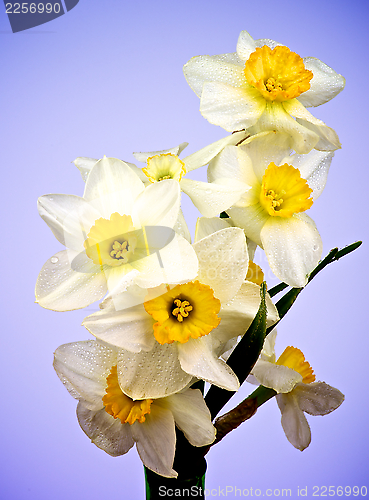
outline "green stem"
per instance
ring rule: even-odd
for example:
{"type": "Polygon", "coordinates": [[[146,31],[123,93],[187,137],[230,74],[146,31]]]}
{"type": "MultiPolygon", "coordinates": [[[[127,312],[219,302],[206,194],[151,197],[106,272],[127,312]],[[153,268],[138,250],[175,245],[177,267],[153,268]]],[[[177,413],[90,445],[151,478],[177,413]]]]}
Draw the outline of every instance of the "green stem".
{"type": "MultiPolygon", "coordinates": [[[[277,323],[265,330],[263,335],[261,336],[263,328],[261,321],[262,317],[265,328],[266,316],[265,299],[262,299],[260,308],[251,325],[232,353],[227,362],[239,379],[240,385],[243,383],[257,360],[261,350],[265,336],[269,334],[290,309],[299,294],[304,288],[292,288],[275,304],[280,318],[277,323]]],[[[224,390],[212,385],[209,389],[206,395],[205,399],[213,419],[218,413],[235,393],[235,392],[224,390]]],[[[309,276],[308,283],[323,269],[329,264],[354,251],[363,243],[359,241],[340,249],[336,248],[332,249],[329,253],[316,267],[309,276]]],[[[284,283],[280,283],[271,289],[274,295],[289,286],[284,283]]]]}
{"type": "Polygon", "coordinates": [[[248,396],[247,400],[254,399],[258,400],[257,401],[257,405],[255,406],[259,407],[277,394],[277,392],[270,388],[265,387],[261,385],[253,392],[253,393],[248,396]]]}
{"type": "MultiPolygon", "coordinates": [[[[228,359],[227,363],[232,369],[238,377],[240,384],[242,384],[250,372],[255,363],[258,358],[264,342],[266,327],[266,305],[265,301],[266,287],[265,281],[261,286],[260,292],[261,296],[261,302],[257,313],[249,328],[240,341],[237,347],[232,353],[228,359]]],[[[221,389],[216,386],[212,385],[206,394],[205,401],[210,411],[213,419],[227,402],[236,392],[221,389]]]]}

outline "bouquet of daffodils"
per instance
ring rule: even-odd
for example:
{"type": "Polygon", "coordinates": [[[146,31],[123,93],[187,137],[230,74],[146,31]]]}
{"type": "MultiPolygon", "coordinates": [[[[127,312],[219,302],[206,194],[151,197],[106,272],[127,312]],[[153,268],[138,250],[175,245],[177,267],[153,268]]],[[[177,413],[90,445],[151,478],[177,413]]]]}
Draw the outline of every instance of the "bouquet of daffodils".
{"type": "Polygon", "coordinates": [[[284,46],[270,39],[254,40],[245,30],[240,34],[235,53],[193,57],[183,68],[190,87],[200,98],[200,112],[211,123],[222,127],[231,134],[188,156],[182,154],[187,142],[167,150],[133,153],[140,166],[112,158],[93,159],[81,156],[74,161],[85,182],[84,196],[56,194],[39,197],[38,211],[64,248],[44,264],[36,284],[36,300],[42,307],[58,311],[78,310],[100,300],[99,311],[84,318],[83,325],[94,338],[61,346],[55,351],[54,368],[68,391],[77,401],[77,419],[83,430],[95,445],[114,457],[125,454],[135,445],[145,468],[147,498],[155,498],[163,484],[180,488],[193,484],[203,488],[207,452],[228,433],[254,415],[259,406],[274,397],[281,412],[282,427],[289,442],[300,451],[310,445],[310,429],[304,413],[324,416],[337,408],[345,398],[339,390],[315,379],[313,370],[298,347],[288,346],[279,356],[275,355],[276,325],[287,312],[300,292],[322,268],[358,247],[360,242],[322,256],[322,242],[317,227],[307,212],[324,189],[333,155],[340,145],[336,132],[306,110],[329,101],[344,88],[345,79],[317,58],[303,58],[284,46]],[[200,212],[193,243],[181,207],[181,192],[186,193],[200,212]],[[244,381],[259,386],[243,402],[223,416],[216,416],[244,381]],[[281,283],[268,290],[262,269],[253,261],[257,246],[264,251],[270,268],[281,283]],[[190,179],[191,171],[208,165],[208,183],[190,179]],[[276,303],[271,299],[289,287],[276,303]]]}

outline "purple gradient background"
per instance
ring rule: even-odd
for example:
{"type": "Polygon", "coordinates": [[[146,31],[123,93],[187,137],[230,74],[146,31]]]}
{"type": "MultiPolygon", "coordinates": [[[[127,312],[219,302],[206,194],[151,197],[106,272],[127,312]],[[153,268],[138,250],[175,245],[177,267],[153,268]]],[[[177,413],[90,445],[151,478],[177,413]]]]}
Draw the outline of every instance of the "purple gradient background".
{"type": "MultiPolygon", "coordinates": [[[[325,193],[310,210],[324,241],[324,255],[334,246],[340,247],[362,238],[365,243],[357,252],[328,268],[305,290],[279,328],[277,354],[290,344],[302,349],[319,379],[338,387],[347,397],[342,407],[324,418],[310,417],[312,444],[302,454],[288,443],[281,428],[279,411],[274,400],[263,406],[256,415],[208,453],[207,488],[289,488],[297,498],[297,488],[307,486],[310,499],[313,486],[368,486],[368,329],[365,318],[367,277],[368,101],[368,4],[364,1],[274,1],[252,2],[238,0],[218,1],[81,1],[71,12],[43,26],[13,35],[4,9],[0,9],[1,78],[2,198],[1,246],[3,323],[0,359],[2,385],[0,498],[6,500],[47,500],[115,498],[130,499],[144,498],[143,468],[135,450],[123,457],[112,458],[91,444],[78,425],[75,414],[76,402],[65,390],[52,369],[53,352],[60,344],[89,338],[88,332],[80,325],[84,317],[97,309],[95,305],[85,310],[61,314],[34,305],[34,284],[43,263],[62,248],[37,213],[36,202],[39,195],[56,192],[82,195],[84,184],[72,161],[79,156],[112,156],[133,162],[132,152],[169,148],[188,140],[187,155],[227,134],[223,130],[208,123],[199,113],[199,101],[183,78],[182,67],[193,55],[234,52],[240,30],[247,29],[254,38],[271,38],[285,44],[302,56],[316,56],[347,78],[346,89],[332,101],[311,111],[336,130],[344,147],[334,157],[325,193]]],[[[184,208],[192,233],[197,214],[184,195],[184,208]]],[[[253,388],[244,386],[231,403],[241,401],[253,388]]],[[[206,178],[204,169],[191,177],[206,178]]]]}

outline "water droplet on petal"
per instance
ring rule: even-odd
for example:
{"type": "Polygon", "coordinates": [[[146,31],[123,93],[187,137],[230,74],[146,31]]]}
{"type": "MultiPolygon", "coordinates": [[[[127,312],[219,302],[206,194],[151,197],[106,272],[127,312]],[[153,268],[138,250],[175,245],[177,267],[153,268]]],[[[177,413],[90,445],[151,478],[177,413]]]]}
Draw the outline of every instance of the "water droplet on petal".
{"type": "Polygon", "coordinates": [[[52,257],[50,260],[52,264],[53,263],[54,264],[58,262],[60,260],[56,257],[52,257]]]}

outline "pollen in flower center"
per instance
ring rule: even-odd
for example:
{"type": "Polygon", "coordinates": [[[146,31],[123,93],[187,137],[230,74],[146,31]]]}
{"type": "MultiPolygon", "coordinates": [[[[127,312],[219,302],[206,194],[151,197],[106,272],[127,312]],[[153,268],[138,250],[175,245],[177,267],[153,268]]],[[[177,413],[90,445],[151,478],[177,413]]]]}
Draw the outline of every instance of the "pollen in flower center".
{"type": "Polygon", "coordinates": [[[175,299],[173,303],[174,306],[172,310],[172,314],[176,317],[179,322],[183,322],[184,318],[188,318],[189,314],[193,309],[193,308],[187,300],[182,301],[179,299],[175,299]]]}
{"type": "Polygon", "coordinates": [[[186,172],[185,165],[177,156],[170,153],[157,155],[156,155],[147,159],[147,166],[142,170],[152,183],[157,182],[167,179],[172,179],[180,181],[182,177],[186,172]]]}
{"type": "Polygon", "coordinates": [[[283,90],[282,84],[276,81],[275,78],[271,77],[266,80],[265,85],[266,89],[268,92],[272,92],[274,90],[279,90],[279,91],[283,90]]]}
{"type": "Polygon", "coordinates": [[[312,190],[308,185],[306,180],[302,178],[298,169],[288,164],[277,166],[272,162],[268,166],[262,179],[262,183],[260,193],[260,202],[263,208],[272,216],[277,216],[286,218],[290,217],[295,213],[304,211],[310,208],[313,203],[311,196],[312,190]]]}
{"type": "Polygon", "coordinates": [[[115,240],[112,246],[112,249],[110,253],[111,257],[115,258],[116,259],[126,259],[126,254],[128,253],[129,249],[128,241],[125,240],[122,242],[115,240]]]}
{"type": "Polygon", "coordinates": [[[145,310],[156,321],[153,325],[153,332],[156,339],[160,344],[170,343],[177,341],[181,343],[185,343],[191,338],[195,339],[208,334],[219,325],[220,321],[218,315],[220,308],[220,301],[214,297],[214,291],[207,285],[202,284],[198,281],[193,281],[182,285],[178,285],[159,296],[144,303],[145,310]]]}
{"type": "Polygon", "coordinates": [[[302,382],[307,384],[315,381],[315,375],[309,363],[305,359],[304,354],[298,349],[292,346],[288,346],[277,360],[276,364],[285,366],[292,369],[300,374],[303,378],[302,382]]]}
{"type": "Polygon", "coordinates": [[[287,47],[283,46],[277,46],[272,50],[269,46],[265,45],[263,47],[259,47],[252,53],[246,62],[244,71],[247,82],[258,90],[266,100],[282,102],[297,97],[310,88],[310,81],[313,77],[313,73],[306,69],[302,58],[287,47]]]}
{"type": "Polygon", "coordinates": [[[150,399],[140,400],[134,401],[123,393],[119,385],[117,373],[117,366],[113,366],[107,380],[106,394],[102,399],[105,407],[105,411],[116,419],[119,418],[122,424],[127,423],[132,424],[136,421],[142,423],[146,420],[146,415],[150,413],[151,404],[154,400],[150,399]]]}
{"type": "Polygon", "coordinates": [[[96,264],[102,265],[106,264],[113,267],[128,263],[130,259],[134,254],[137,243],[137,236],[135,235],[131,217],[127,215],[121,215],[116,212],[111,215],[110,220],[102,218],[96,220],[94,225],[91,228],[84,243],[87,256],[96,264]]]}

